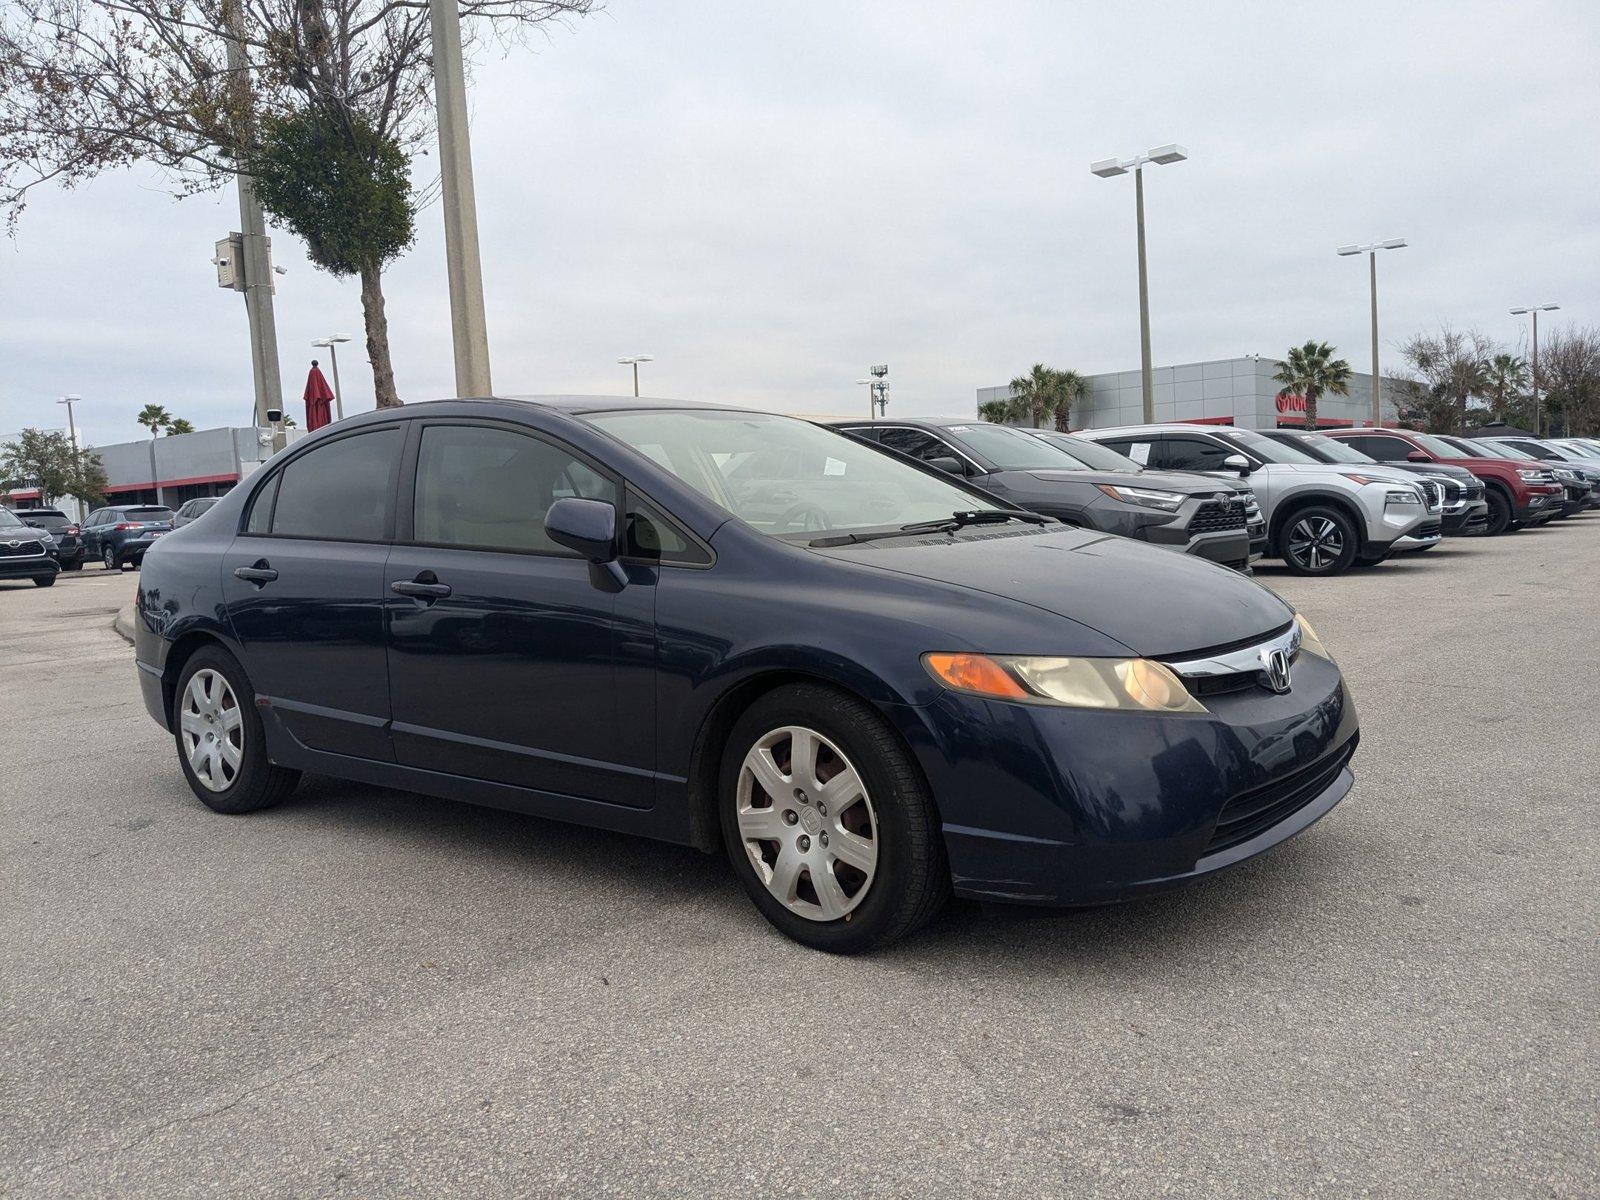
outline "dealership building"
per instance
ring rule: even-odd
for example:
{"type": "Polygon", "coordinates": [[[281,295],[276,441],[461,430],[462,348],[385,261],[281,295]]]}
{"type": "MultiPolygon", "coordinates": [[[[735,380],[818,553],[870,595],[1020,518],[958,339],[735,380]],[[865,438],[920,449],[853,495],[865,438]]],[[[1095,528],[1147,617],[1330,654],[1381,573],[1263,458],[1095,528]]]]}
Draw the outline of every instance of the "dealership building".
{"type": "MultiPolygon", "coordinates": [[[[219,428],[93,447],[102,460],[109,481],[104,493],[109,504],[163,504],[174,508],[191,498],[223,494],[272,455],[271,430],[251,428],[219,428]]],[[[37,489],[23,489],[0,496],[6,506],[14,508],[45,503],[54,498],[41,498],[37,489]]],[[[304,434],[303,429],[287,430],[290,442],[304,434]]]]}
{"type": "MultiPolygon", "coordinates": [[[[1281,360],[1261,355],[1249,355],[1239,358],[1162,367],[1153,370],[1154,418],[1157,422],[1188,422],[1235,425],[1253,429],[1305,426],[1305,403],[1302,395],[1277,396],[1281,386],[1272,380],[1281,360]]],[[[1144,423],[1140,370],[1090,375],[1087,398],[1074,406],[1069,420],[1073,428],[1109,427],[1144,423]]],[[[1371,425],[1371,375],[1351,373],[1348,396],[1318,396],[1318,426],[1327,428],[1371,425]]],[[[1382,392],[1382,423],[1395,424],[1397,413],[1395,403],[1404,382],[1384,377],[1382,392]]],[[[977,404],[1010,397],[1009,385],[977,389],[977,404]]]]}

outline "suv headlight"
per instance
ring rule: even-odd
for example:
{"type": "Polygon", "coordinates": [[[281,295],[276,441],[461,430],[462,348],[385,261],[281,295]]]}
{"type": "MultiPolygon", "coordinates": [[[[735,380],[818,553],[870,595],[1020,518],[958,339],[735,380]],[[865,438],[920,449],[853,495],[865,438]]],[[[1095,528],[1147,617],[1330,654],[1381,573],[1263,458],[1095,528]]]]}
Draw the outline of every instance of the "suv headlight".
{"type": "Polygon", "coordinates": [[[1538,482],[1542,481],[1546,473],[1540,470],[1534,469],[1517,469],[1517,473],[1522,480],[1530,482],[1538,482]]]}
{"type": "Polygon", "coordinates": [[[923,656],[923,664],[936,681],[954,691],[1001,700],[1040,705],[1169,713],[1199,713],[1208,711],[1187,690],[1172,670],[1152,660],[1073,657],[1047,657],[958,653],[930,653],[923,656]]]}
{"type": "Polygon", "coordinates": [[[1411,489],[1393,489],[1386,493],[1385,502],[1386,506],[1399,506],[1420,505],[1424,502],[1421,494],[1411,489]]]}
{"type": "Polygon", "coordinates": [[[1122,502],[1169,512],[1176,511],[1186,498],[1184,494],[1151,489],[1104,484],[1098,484],[1097,489],[1109,497],[1122,502]]]}

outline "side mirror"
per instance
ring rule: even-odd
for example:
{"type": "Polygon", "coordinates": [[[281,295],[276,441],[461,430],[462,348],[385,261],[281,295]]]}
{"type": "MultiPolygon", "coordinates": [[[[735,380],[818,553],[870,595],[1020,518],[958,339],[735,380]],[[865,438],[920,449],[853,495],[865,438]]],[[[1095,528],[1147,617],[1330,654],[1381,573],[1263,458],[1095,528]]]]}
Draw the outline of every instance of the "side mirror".
{"type": "Polygon", "coordinates": [[[925,460],[929,465],[947,473],[960,476],[965,474],[964,468],[960,460],[952,456],[937,456],[925,460]]]}
{"type": "Polygon", "coordinates": [[[1412,449],[1407,455],[1407,461],[1421,463],[1431,462],[1431,460],[1427,454],[1419,450],[1412,449]]]}
{"type": "Polygon", "coordinates": [[[619,585],[627,584],[626,573],[617,561],[616,536],[616,511],[614,506],[604,501],[570,497],[556,500],[547,511],[544,524],[546,533],[554,542],[581,555],[591,564],[604,568],[619,585]]]}
{"type": "Polygon", "coordinates": [[[1251,473],[1250,460],[1241,454],[1235,453],[1227,456],[1221,461],[1221,466],[1234,471],[1242,477],[1251,473]]]}

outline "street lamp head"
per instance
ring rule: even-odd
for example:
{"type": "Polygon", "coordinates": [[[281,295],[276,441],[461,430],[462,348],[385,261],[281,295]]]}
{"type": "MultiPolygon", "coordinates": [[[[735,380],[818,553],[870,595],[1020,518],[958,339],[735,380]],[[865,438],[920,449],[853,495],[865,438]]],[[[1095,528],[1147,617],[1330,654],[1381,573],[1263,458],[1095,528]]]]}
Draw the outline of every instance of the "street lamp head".
{"type": "Polygon", "coordinates": [[[1407,240],[1404,238],[1394,238],[1382,241],[1378,243],[1378,247],[1384,249],[1392,249],[1403,248],[1407,246],[1407,240]]]}
{"type": "Polygon", "coordinates": [[[1179,144],[1168,144],[1148,151],[1147,156],[1150,161],[1161,165],[1165,165],[1186,160],[1188,156],[1186,149],[1179,144]]]}
{"type": "Polygon", "coordinates": [[[634,356],[622,357],[617,360],[619,364],[628,365],[654,361],[653,355],[636,355],[634,356]]]}
{"type": "Polygon", "coordinates": [[[81,401],[81,396],[77,394],[68,394],[57,401],[57,403],[72,403],[81,401]]]}
{"type": "Polygon", "coordinates": [[[1090,163],[1091,173],[1099,177],[1106,178],[1127,174],[1127,169],[1119,159],[1111,158],[1090,163]]]}
{"type": "Polygon", "coordinates": [[[870,385],[875,381],[870,378],[859,378],[854,382],[858,385],[870,385]]]}
{"type": "Polygon", "coordinates": [[[1561,309],[1559,304],[1546,304],[1544,305],[1538,306],[1539,311],[1553,311],[1561,309]]]}
{"type": "Polygon", "coordinates": [[[1357,255],[1363,252],[1362,247],[1353,245],[1338,247],[1336,253],[1340,256],[1350,256],[1357,255]]]}

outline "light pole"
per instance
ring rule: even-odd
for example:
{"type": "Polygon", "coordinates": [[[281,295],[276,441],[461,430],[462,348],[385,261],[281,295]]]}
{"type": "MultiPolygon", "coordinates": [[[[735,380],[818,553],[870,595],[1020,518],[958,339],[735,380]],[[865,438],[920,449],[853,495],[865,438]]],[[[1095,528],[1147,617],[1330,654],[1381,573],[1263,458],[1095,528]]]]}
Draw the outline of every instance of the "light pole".
{"type": "Polygon", "coordinates": [[[336,413],[336,420],[343,420],[342,403],[342,395],[337,364],[336,345],[351,341],[350,335],[333,334],[323,338],[315,340],[311,343],[314,347],[328,348],[330,356],[330,363],[334,378],[333,385],[336,413]]]}
{"type": "Polygon", "coordinates": [[[1406,247],[1407,241],[1403,238],[1394,238],[1363,245],[1338,246],[1336,253],[1340,256],[1351,256],[1365,253],[1369,255],[1370,271],[1371,316],[1372,392],[1372,424],[1374,428],[1382,427],[1381,410],[1377,287],[1376,268],[1376,252],[1380,249],[1388,250],[1406,247]]]}
{"type": "Polygon", "coordinates": [[[488,397],[492,393],[465,87],[458,0],[429,0],[447,263],[457,395],[463,397],[488,397]]]}
{"type": "Polygon", "coordinates": [[[869,387],[869,419],[883,417],[886,409],[889,386],[886,380],[888,369],[886,363],[869,367],[870,376],[856,380],[856,385],[865,385],[869,387]]]}
{"type": "MultiPolygon", "coordinates": [[[[69,438],[72,449],[74,470],[79,468],[79,451],[76,433],[73,405],[81,400],[81,396],[73,393],[57,400],[57,404],[62,404],[67,407],[69,423],[69,438]]],[[[80,525],[84,516],[84,509],[81,497],[74,496],[75,506],[80,525]]],[[[44,496],[41,491],[40,504],[48,503],[50,498],[44,496]]]]}
{"type": "Polygon", "coordinates": [[[1090,170],[1096,177],[1109,178],[1122,175],[1133,169],[1135,176],[1139,297],[1140,310],[1143,419],[1146,424],[1154,422],[1153,386],[1148,299],[1144,203],[1142,168],[1148,163],[1166,165],[1186,160],[1188,156],[1184,147],[1170,143],[1125,160],[1113,158],[1090,163],[1090,170]]]}
{"type": "Polygon", "coordinates": [[[1559,304],[1543,304],[1509,309],[1511,315],[1532,314],[1532,387],[1534,411],[1535,436],[1543,436],[1542,415],[1538,376],[1538,312],[1559,310],[1559,304]]]}
{"type": "Polygon", "coordinates": [[[640,396],[638,364],[654,361],[653,355],[637,355],[619,358],[618,363],[622,365],[632,365],[634,396],[640,396]]]}

